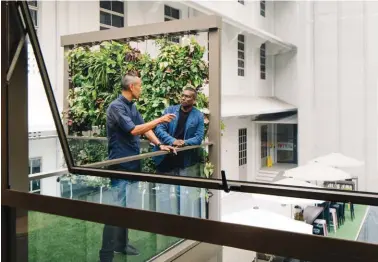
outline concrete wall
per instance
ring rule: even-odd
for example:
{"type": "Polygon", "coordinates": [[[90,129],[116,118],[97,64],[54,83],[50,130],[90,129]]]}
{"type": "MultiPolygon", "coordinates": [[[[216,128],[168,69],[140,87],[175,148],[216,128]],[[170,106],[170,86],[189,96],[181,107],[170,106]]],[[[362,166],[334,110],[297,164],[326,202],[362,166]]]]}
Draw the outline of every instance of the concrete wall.
{"type": "Polygon", "coordinates": [[[313,134],[313,152],[315,156],[333,152],[340,152],[352,157],[365,161],[366,166],[352,171],[359,176],[360,189],[378,191],[377,165],[377,149],[376,145],[377,135],[377,87],[378,53],[376,48],[378,41],[378,35],[374,29],[378,24],[378,2],[349,2],[316,2],[313,9],[314,21],[314,36],[313,41],[314,49],[313,66],[314,82],[313,91],[307,94],[312,96],[313,101],[312,115],[305,118],[303,124],[309,121],[313,121],[317,124],[313,134]]]}
{"type": "Polygon", "coordinates": [[[258,28],[274,34],[274,20],[275,14],[274,3],[271,1],[266,1],[266,16],[262,17],[260,14],[260,1],[245,1],[245,5],[241,4],[237,1],[195,1],[195,3],[189,3],[190,5],[195,7],[199,10],[204,12],[208,14],[216,14],[221,16],[225,18],[225,19],[232,18],[233,20],[246,26],[258,28]]]}
{"type": "MultiPolygon", "coordinates": [[[[41,158],[41,172],[47,172],[54,171],[60,168],[62,168],[61,163],[62,165],[62,159],[60,159],[60,153],[57,148],[61,149],[60,148],[59,142],[57,138],[49,138],[46,139],[29,140],[29,159],[34,158],[41,158]]],[[[41,180],[41,194],[45,195],[58,196],[60,195],[60,187],[56,181],[56,177],[52,177],[50,178],[46,178],[41,180]]]]}

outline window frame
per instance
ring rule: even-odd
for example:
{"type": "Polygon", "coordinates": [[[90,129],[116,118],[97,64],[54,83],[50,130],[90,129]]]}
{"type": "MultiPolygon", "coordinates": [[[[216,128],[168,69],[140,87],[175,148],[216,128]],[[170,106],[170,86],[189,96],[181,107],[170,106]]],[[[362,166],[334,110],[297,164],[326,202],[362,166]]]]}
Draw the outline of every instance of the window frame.
{"type": "Polygon", "coordinates": [[[264,17],[265,19],[266,15],[266,1],[264,0],[260,0],[260,16],[264,17]]]}
{"type": "Polygon", "coordinates": [[[259,50],[260,52],[260,80],[266,80],[266,43],[262,43],[259,50]]]}
{"type": "MultiPolygon", "coordinates": [[[[344,260],[359,258],[353,261],[371,261],[377,257],[377,250],[376,245],[314,236],[264,228],[259,228],[211,220],[200,219],[148,211],[86,202],[40,195],[30,194],[5,187],[8,183],[7,176],[2,176],[2,204],[10,208],[31,210],[107,224],[155,233],[185,238],[259,252],[263,252],[289,256],[311,261],[324,259],[324,254],[327,254],[327,259],[344,260]],[[265,245],[277,239],[282,239],[279,245],[265,245]],[[303,243],[300,249],[291,243],[303,243]],[[151,221],[157,221],[160,223],[148,223],[151,221]],[[319,248],[323,252],[318,252],[319,248]]],[[[134,177],[134,180],[145,181],[150,177],[155,177],[155,182],[200,187],[206,184],[217,190],[234,191],[279,195],[307,198],[323,199],[341,201],[349,200],[358,203],[377,205],[378,193],[361,192],[355,193],[332,190],[305,188],[257,183],[220,180],[221,184],[211,183],[217,179],[204,179],[151,175],[135,175],[128,172],[120,172],[79,167],[73,166],[69,156],[68,144],[61,139],[65,137],[62,127],[59,112],[54,106],[54,99],[52,87],[48,80],[47,70],[42,58],[42,54],[36,37],[35,30],[31,29],[31,19],[29,14],[25,14],[27,7],[24,2],[17,2],[26,21],[28,31],[31,33],[31,39],[36,52],[37,60],[40,67],[48,99],[52,104],[51,108],[62,145],[63,152],[66,157],[70,171],[77,171],[90,176],[119,177],[125,178],[134,177]]],[[[221,38],[218,31],[210,33],[210,47],[216,46],[216,54],[210,52],[211,59],[217,66],[210,68],[209,72],[216,71],[220,66],[219,59],[221,38]]],[[[17,130],[15,126],[6,128],[7,133],[15,137],[25,130],[17,130]],[[13,135],[11,131],[17,131],[13,135]]],[[[210,74],[210,79],[215,80],[209,85],[219,87],[220,80],[210,74]]],[[[5,114],[5,120],[10,120],[12,115],[18,113],[7,110],[5,114]]],[[[8,148],[1,148],[7,153],[1,158],[4,164],[9,157],[8,148]]],[[[9,170],[8,163],[3,169],[7,174],[9,170]]],[[[21,73],[17,72],[17,77],[26,77],[21,73]]],[[[215,96],[220,102],[220,97],[215,92],[215,96]]],[[[63,37],[62,42],[67,44],[67,40],[63,37]]],[[[18,164],[13,162],[11,168],[18,164]]],[[[9,92],[16,92],[10,88],[9,92]]],[[[217,125],[216,130],[220,133],[217,125]]],[[[215,203],[220,200],[216,198],[215,203]]],[[[221,75],[217,73],[217,78],[221,75]]],[[[23,150],[27,151],[27,146],[23,150]]]]}
{"type": "Polygon", "coordinates": [[[239,156],[239,167],[247,164],[247,158],[248,154],[247,150],[248,146],[247,139],[247,128],[240,128],[238,131],[238,144],[239,150],[238,148],[239,156]]]}
{"type": "Polygon", "coordinates": [[[126,26],[126,17],[125,13],[126,3],[127,2],[118,0],[108,1],[110,2],[110,7],[111,9],[108,9],[101,7],[101,0],[99,2],[100,21],[99,24],[100,31],[101,30],[116,28],[122,28],[126,26]],[[120,13],[112,10],[112,6],[113,2],[114,1],[122,2],[123,6],[123,13],[120,13]],[[111,25],[101,23],[101,11],[110,15],[110,21],[111,25]],[[123,17],[123,25],[122,27],[114,26],[113,23],[113,16],[123,17]]]}
{"type": "MultiPolygon", "coordinates": [[[[32,157],[34,158],[29,158],[29,175],[40,173],[42,172],[42,157],[32,157]],[[33,172],[33,161],[36,161],[34,160],[39,160],[40,164],[39,166],[40,170],[39,172],[33,172]]],[[[30,183],[29,192],[32,193],[39,193],[41,192],[41,188],[34,190],[33,189],[33,181],[38,181],[38,183],[41,183],[41,180],[35,180],[28,182],[30,183]]]]}
{"type": "Polygon", "coordinates": [[[245,76],[245,66],[246,68],[245,52],[246,36],[243,34],[238,34],[237,39],[237,62],[238,76],[243,77],[245,76]],[[239,44],[243,44],[243,48],[241,49],[239,49],[239,44]],[[243,67],[239,65],[239,62],[242,62],[243,67]],[[242,54],[243,58],[241,58],[240,59],[239,54],[242,54]],[[242,35],[242,39],[241,41],[241,37],[242,35]]]}
{"type": "MultiPolygon", "coordinates": [[[[36,30],[37,31],[38,31],[39,25],[39,2],[37,1],[33,1],[37,4],[35,5],[33,5],[28,2],[28,5],[31,15],[33,10],[36,14],[35,19],[36,17],[36,22],[35,24],[33,20],[34,27],[36,30]]],[[[33,19],[33,16],[32,17],[33,19]]]]}
{"type": "MultiPolygon", "coordinates": [[[[180,9],[172,7],[172,6],[164,4],[164,22],[179,20],[181,19],[182,15],[182,11],[180,9]],[[170,16],[172,15],[167,15],[165,11],[166,11],[166,8],[170,8],[171,10],[171,14],[173,13],[172,10],[174,10],[178,12],[178,18],[176,17],[170,16]]],[[[176,43],[180,43],[181,42],[181,38],[179,37],[168,37],[169,41],[176,43]]]]}

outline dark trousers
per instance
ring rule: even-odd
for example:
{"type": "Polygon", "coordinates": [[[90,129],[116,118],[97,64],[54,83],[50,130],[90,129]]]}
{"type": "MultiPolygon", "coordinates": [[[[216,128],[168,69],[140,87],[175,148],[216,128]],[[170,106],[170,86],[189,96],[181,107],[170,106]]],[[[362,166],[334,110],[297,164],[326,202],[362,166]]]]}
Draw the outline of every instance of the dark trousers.
{"type": "MultiPolygon", "coordinates": [[[[114,251],[123,251],[126,247],[129,241],[128,236],[128,229],[110,225],[105,225],[104,227],[102,239],[102,247],[99,253],[100,259],[101,262],[108,262],[113,261],[114,251]]],[[[113,201],[110,205],[116,205],[122,207],[126,207],[128,202],[133,202],[133,198],[139,193],[134,191],[138,188],[138,183],[131,181],[119,179],[114,179],[116,180],[112,180],[112,185],[111,189],[113,197],[113,201]]],[[[120,170],[120,168],[111,168],[114,170],[120,170]]]]}

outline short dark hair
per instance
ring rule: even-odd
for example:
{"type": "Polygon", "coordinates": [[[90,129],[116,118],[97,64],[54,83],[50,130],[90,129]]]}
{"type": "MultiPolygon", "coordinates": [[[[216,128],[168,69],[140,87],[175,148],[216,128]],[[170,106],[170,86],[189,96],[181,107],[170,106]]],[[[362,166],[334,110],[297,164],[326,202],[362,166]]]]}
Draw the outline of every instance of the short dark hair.
{"type": "Polygon", "coordinates": [[[194,93],[194,97],[196,100],[197,96],[197,90],[195,88],[189,87],[185,87],[184,90],[185,92],[185,90],[190,91],[194,93]]]}
{"type": "Polygon", "coordinates": [[[130,85],[136,83],[138,76],[134,74],[130,73],[129,73],[124,76],[123,76],[121,84],[122,90],[128,91],[130,89],[130,85]]]}

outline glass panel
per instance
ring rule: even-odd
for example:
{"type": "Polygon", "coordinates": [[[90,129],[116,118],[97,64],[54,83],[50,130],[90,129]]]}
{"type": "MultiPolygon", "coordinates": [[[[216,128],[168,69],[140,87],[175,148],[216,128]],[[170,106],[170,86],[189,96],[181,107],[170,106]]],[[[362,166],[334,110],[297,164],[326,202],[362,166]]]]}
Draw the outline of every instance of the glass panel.
{"type": "Polygon", "coordinates": [[[101,10],[100,15],[100,23],[108,25],[112,25],[111,22],[111,15],[109,13],[103,12],[101,10]]]}
{"type": "Polygon", "coordinates": [[[100,0],[100,7],[108,10],[111,10],[111,1],[108,1],[100,0]]]}
{"type": "Polygon", "coordinates": [[[280,163],[292,163],[296,162],[295,156],[296,146],[295,142],[296,138],[295,136],[296,134],[295,129],[298,127],[295,125],[277,124],[277,162],[280,163]]]}
{"type": "Polygon", "coordinates": [[[38,25],[38,14],[37,10],[28,9],[30,10],[30,12],[33,22],[34,26],[37,27],[38,25]]]}
{"type": "MultiPolygon", "coordinates": [[[[372,243],[377,243],[378,232],[374,228],[378,208],[346,202],[335,202],[257,194],[251,194],[234,192],[226,195],[221,200],[221,221],[252,226],[274,229],[305,234],[310,234],[353,241],[357,240],[372,243]]],[[[61,197],[86,201],[120,206],[199,218],[207,218],[209,205],[212,200],[212,193],[205,189],[199,188],[142,182],[134,182],[122,180],[114,180],[110,183],[108,179],[98,177],[69,175],[63,177],[57,182],[61,189],[61,197]]],[[[277,181],[277,184],[287,184],[287,180],[277,181]]],[[[238,161],[242,165],[246,162],[238,161]]]]}
{"type": "Polygon", "coordinates": [[[167,16],[172,16],[171,11],[171,7],[167,6],[168,5],[164,5],[164,14],[167,16]]]}
{"type": "Polygon", "coordinates": [[[100,261],[107,261],[106,258],[115,256],[113,261],[118,262],[124,261],[139,262],[146,261],[159,254],[181,240],[178,238],[161,235],[135,230],[128,230],[128,244],[133,246],[139,252],[138,256],[132,255],[129,247],[129,255],[118,253],[113,255],[113,251],[107,252],[106,246],[102,248],[104,225],[97,223],[48,214],[33,211],[29,211],[27,219],[28,223],[26,227],[28,230],[27,236],[28,242],[24,243],[28,245],[28,252],[25,254],[27,258],[19,261],[40,262],[48,262],[52,261],[56,262],[77,261],[85,262],[100,261]],[[100,253],[103,260],[100,260],[100,253]]]}
{"type": "Polygon", "coordinates": [[[32,171],[31,169],[32,174],[33,174],[41,172],[41,159],[33,159],[32,162],[32,171]]]}
{"type": "Polygon", "coordinates": [[[244,68],[244,61],[242,60],[238,60],[238,67],[244,68]]]}
{"type": "Polygon", "coordinates": [[[238,43],[238,50],[244,51],[244,44],[239,42],[238,43]]]}
{"type": "Polygon", "coordinates": [[[38,5],[38,1],[28,1],[28,4],[32,6],[37,7],[38,5]]]}
{"type": "Polygon", "coordinates": [[[244,35],[238,35],[238,41],[244,42],[244,35]]]}
{"type": "Polygon", "coordinates": [[[238,58],[243,59],[244,59],[244,52],[240,51],[238,51],[238,58]]]}
{"type": "Polygon", "coordinates": [[[123,1],[112,1],[112,11],[117,12],[123,14],[124,14],[124,5],[123,1]]]}
{"type": "MultiPolygon", "coordinates": [[[[206,189],[183,186],[179,186],[156,183],[141,182],[116,179],[110,179],[91,176],[68,175],[60,177],[60,197],[85,201],[133,208],[172,214],[202,218],[207,218],[207,199],[210,195],[206,189]]],[[[199,171],[197,167],[190,167],[174,175],[191,176],[197,176],[199,171]]]]}
{"type": "Polygon", "coordinates": [[[112,15],[112,26],[119,27],[123,27],[124,25],[124,17],[119,16],[115,15],[112,15]]]}
{"type": "MultiPolygon", "coordinates": [[[[96,261],[105,261],[105,258],[114,257],[113,261],[120,262],[137,262],[147,261],[167,249],[167,247],[181,243],[179,238],[130,229],[128,231],[129,240],[128,243],[134,247],[139,254],[138,256],[131,255],[131,249],[128,250],[129,255],[120,253],[106,252],[106,245],[103,245],[103,237],[104,225],[98,223],[32,211],[28,211],[18,210],[19,216],[17,220],[17,255],[19,261],[40,262],[47,262],[52,261],[56,262],[77,261],[89,262],[96,261]]],[[[207,251],[206,256],[209,260],[209,254],[213,254],[214,258],[221,255],[223,261],[234,261],[235,256],[240,261],[267,262],[298,262],[309,261],[308,259],[304,260],[296,259],[292,256],[288,256],[284,254],[275,254],[238,249],[225,246],[223,247],[212,245],[208,245],[203,242],[201,248],[207,251]]],[[[194,256],[190,252],[181,254],[181,259],[188,261],[194,256]]],[[[258,209],[254,209],[254,213],[264,213],[258,209]]],[[[229,216],[228,219],[237,218],[237,216],[229,216]]],[[[193,249],[194,253],[200,250],[193,249]]],[[[294,223],[301,223],[298,220],[294,223]]],[[[326,253],[324,257],[329,257],[326,253]]],[[[321,226],[315,229],[321,229],[321,226]]]]}
{"type": "Polygon", "coordinates": [[[180,19],[180,11],[177,9],[173,8],[171,9],[172,11],[172,17],[176,19],[180,19]]]}

